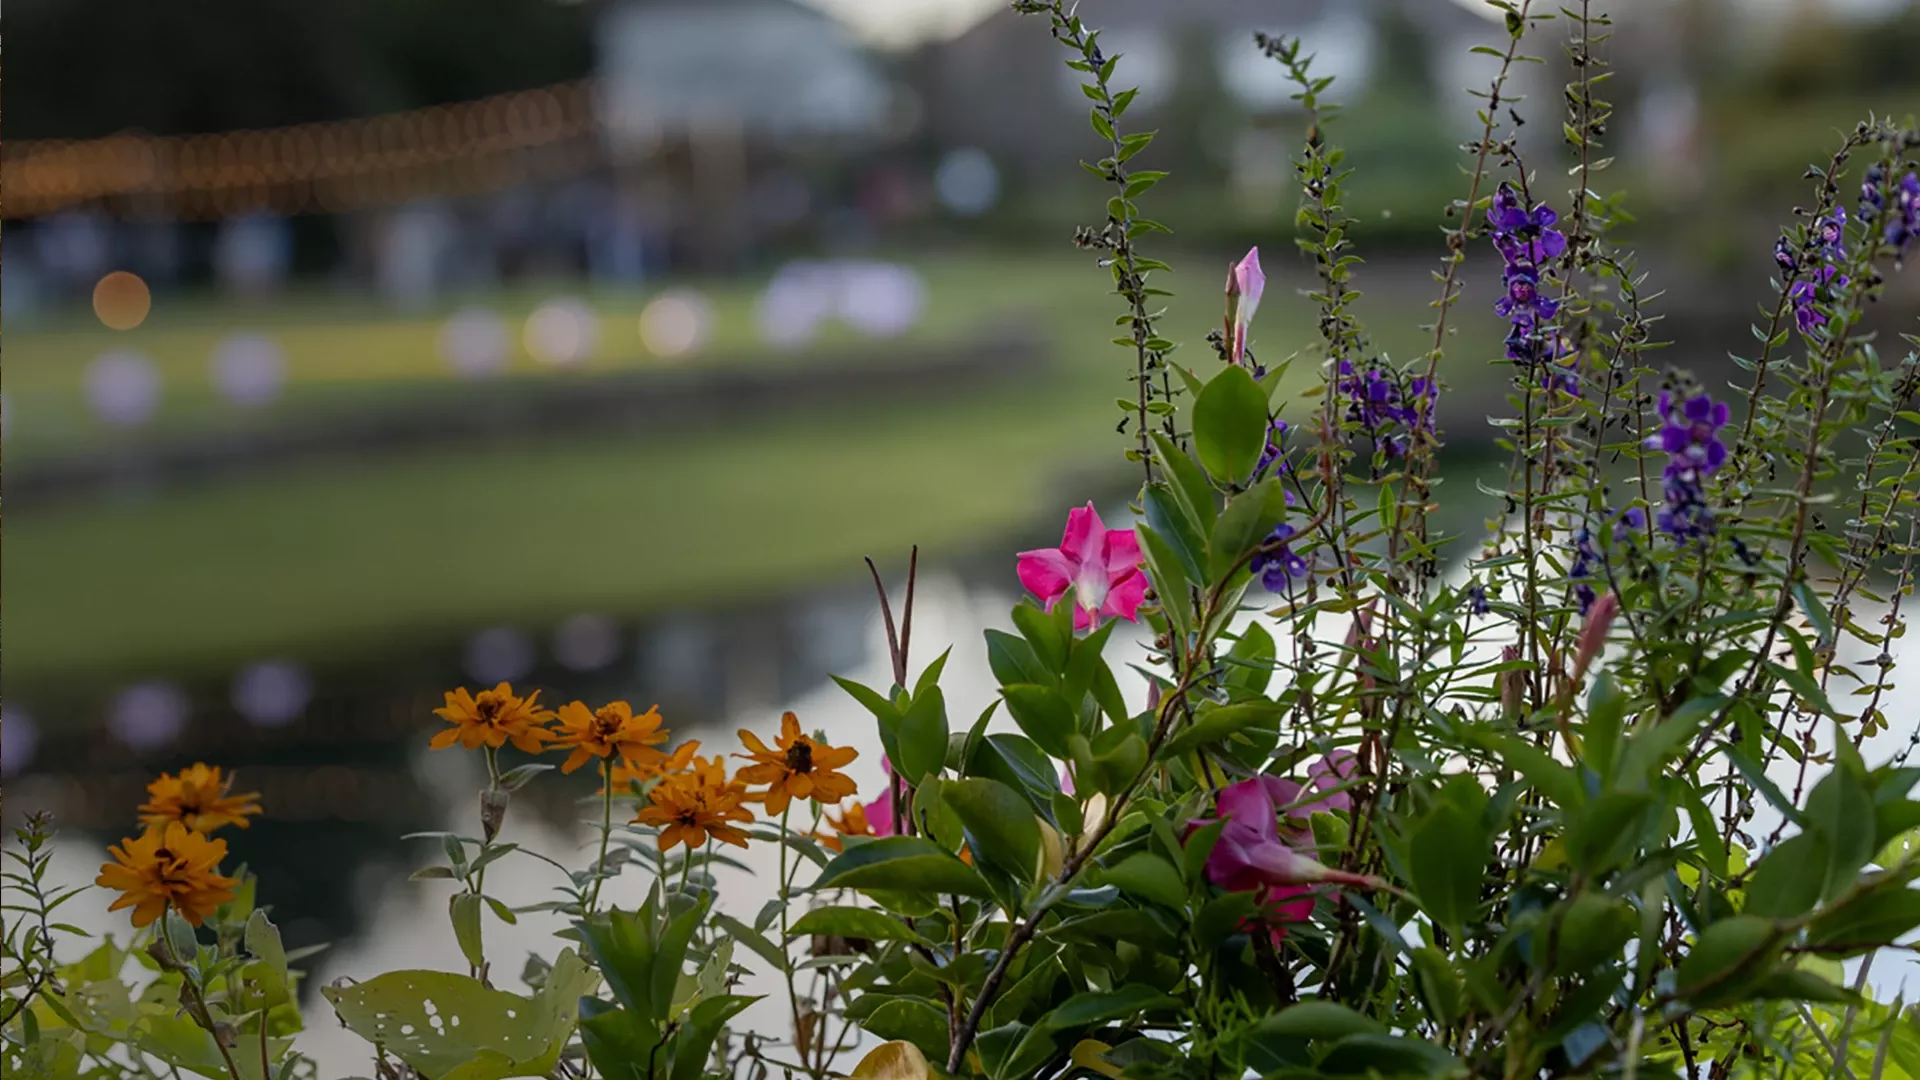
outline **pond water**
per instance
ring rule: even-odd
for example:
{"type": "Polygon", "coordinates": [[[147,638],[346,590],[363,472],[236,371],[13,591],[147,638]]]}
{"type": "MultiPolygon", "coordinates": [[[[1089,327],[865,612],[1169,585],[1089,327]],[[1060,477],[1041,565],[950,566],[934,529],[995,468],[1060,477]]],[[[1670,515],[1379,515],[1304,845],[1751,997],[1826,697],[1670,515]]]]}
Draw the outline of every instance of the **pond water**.
{"type": "MultiPolygon", "coordinates": [[[[542,632],[486,627],[465,640],[431,643],[365,671],[286,669],[220,684],[136,687],[142,698],[82,699],[58,707],[108,718],[106,727],[43,710],[29,763],[9,749],[8,818],[39,807],[54,810],[65,830],[54,874],[63,881],[90,881],[111,842],[130,829],[144,784],[158,770],[201,759],[237,768],[243,789],[261,791],[267,814],[250,829],[226,834],[236,857],[261,874],[261,893],[291,946],[332,944],[310,961],[303,1046],[328,1078],[369,1072],[366,1044],[334,1024],[312,989],[333,980],[400,968],[466,969],[445,917],[450,882],[407,880],[410,871],[441,859],[437,840],[400,840],[405,833],[434,830],[477,832],[475,800],[485,775],[477,754],[427,750],[442,689],[503,678],[542,690],[545,701],[628,699],[640,707],[658,702],[676,739],[700,738],[704,753],[736,751],[738,727],[769,735],[787,708],[831,742],[863,748],[849,771],[866,799],[880,791],[881,771],[871,717],[827,678],[834,673],[880,687],[890,680],[884,634],[869,583],[849,581],[736,607],[660,614],[640,620],[575,619],[542,632]],[[276,681],[281,698],[306,697],[297,710],[271,709],[276,681]]],[[[943,682],[956,727],[980,713],[996,694],[980,637],[985,628],[1012,629],[1008,612],[1017,599],[1011,557],[1004,550],[921,573],[912,637],[915,672],[953,645],[943,682]]],[[[516,798],[503,837],[578,867],[591,859],[594,781],[585,770],[572,776],[544,775],[516,798]]],[[[554,956],[561,919],[531,914],[512,927],[488,919],[485,932],[499,985],[512,988],[527,953],[554,956]]],[[[751,872],[721,870],[722,909],[748,922],[774,892],[776,848],[758,843],[738,856],[751,872]]],[[[552,899],[558,873],[538,862],[509,858],[488,875],[488,890],[512,906],[552,899]]],[[[1869,761],[1896,753],[1913,734],[1920,677],[1908,676],[1886,705],[1896,727],[1871,741],[1869,761]]],[[[1145,656],[1139,634],[1120,633],[1108,657],[1130,701],[1141,701],[1145,681],[1127,666],[1145,656]]],[[[125,921],[104,911],[110,897],[92,891],[75,902],[72,921],[91,929],[124,931],[125,921]]],[[[1879,959],[1872,980],[1888,999],[1918,970],[1908,954],[1879,959]]],[[[619,907],[638,906],[651,882],[631,865],[606,891],[619,907]]],[[[742,1021],[749,1029],[786,1031],[782,999],[759,1003],[742,1021]]],[[[755,980],[743,992],[774,995],[772,980],[755,980]]],[[[1125,520],[1124,508],[1112,506],[1107,520],[1125,520]]]]}

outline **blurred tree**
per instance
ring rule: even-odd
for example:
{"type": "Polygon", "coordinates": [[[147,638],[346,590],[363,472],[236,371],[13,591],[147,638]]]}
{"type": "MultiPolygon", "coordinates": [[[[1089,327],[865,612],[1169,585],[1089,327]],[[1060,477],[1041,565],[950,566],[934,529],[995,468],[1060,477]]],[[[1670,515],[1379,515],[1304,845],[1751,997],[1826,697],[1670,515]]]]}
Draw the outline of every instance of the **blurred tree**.
{"type": "Polygon", "coordinates": [[[337,119],[464,99],[586,76],[592,66],[594,5],[529,0],[410,0],[399,4],[365,0],[202,0],[185,7],[134,0],[15,0],[9,137],[95,137],[132,128],[160,134],[206,132],[337,119]]]}

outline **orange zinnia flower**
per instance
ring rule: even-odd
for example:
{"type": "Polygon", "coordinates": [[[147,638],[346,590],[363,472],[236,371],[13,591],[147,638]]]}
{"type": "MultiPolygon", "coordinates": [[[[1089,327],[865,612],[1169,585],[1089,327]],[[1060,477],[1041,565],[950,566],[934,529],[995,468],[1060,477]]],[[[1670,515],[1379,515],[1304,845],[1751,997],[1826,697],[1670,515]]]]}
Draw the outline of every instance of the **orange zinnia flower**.
{"type": "Polygon", "coordinates": [[[151,826],[162,826],[176,820],[195,832],[208,833],[228,824],[249,828],[248,816],[262,813],[258,793],[229,794],[235,778],[217,766],[196,763],[177,774],[164,773],[148,785],[149,800],[139,807],[142,823],[151,826]]]}
{"type": "Polygon", "coordinates": [[[501,682],[494,688],[471,695],[465,687],[445,693],[446,705],[434,712],[455,726],[437,734],[430,743],[432,749],[448,748],[458,742],[470,750],[484,746],[497,749],[508,742],[527,753],[540,753],[544,743],[555,736],[542,725],[555,717],[554,711],[538,707],[538,690],[523,698],[514,694],[508,682],[501,682]]]}
{"type": "Polygon", "coordinates": [[[654,705],[642,715],[634,715],[628,701],[616,701],[591,711],[581,701],[574,701],[558,710],[559,729],[555,734],[553,749],[572,748],[572,753],[561,767],[562,773],[570,773],[592,758],[608,759],[617,755],[624,760],[642,764],[665,757],[653,746],[666,742],[670,733],[661,727],[662,718],[654,705]]]}
{"type": "Polygon", "coordinates": [[[660,828],[659,846],[662,853],[682,843],[691,851],[705,845],[709,838],[743,848],[747,846],[747,836],[728,822],[752,822],[753,815],[740,804],[748,797],[743,782],[726,778],[724,759],[717,755],[709,759],[693,758],[691,770],[670,775],[649,791],[649,805],[641,809],[634,822],[660,828]]]}
{"type": "Polygon", "coordinates": [[[864,805],[856,802],[848,807],[841,815],[837,816],[830,812],[826,814],[827,821],[833,830],[832,834],[821,833],[816,835],[823,845],[837,853],[843,851],[844,846],[841,838],[846,836],[871,837],[876,835],[864,805]]]}
{"type": "Polygon", "coordinates": [[[743,729],[738,733],[750,753],[734,755],[756,762],[738,773],[739,780],[749,784],[769,784],[768,790],[755,794],[754,799],[764,802],[768,815],[777,815],[785,811],[791,798],[809,799],[834,804],[856,793],[856,786],[851,779],[835,771],[857,758],[859,752],[851,748],[836,748],[817,742],[801,732],[797,715],[789,711],[783,715],[781,732],[777,739],[777,750],[769,750],[758,737],[743,729]]]}
{"type": "Polygon", "coordinates": [[[109,911],[133,906],[132,925],[143,928],[158,919],[170,906],[196,928],[220,905],[233,900],[238,880],[218,874],[218,865],[228,852],[225,840],[210,839],[176,820],[150,826],[138,839],[128,839],[108,849],[116,861],[104,864],[95,884],[122,892],[109,911]]]}
{"type": "MultiPolygon", "coordinates": [[[[688,769],[700,744],[696,739],[682,744],[668,755],[654,750],[649,758],[633,762],[615,761],[611,770],[611,783],[616,794],[624,794],[630,791],[632,783],[643,783],[682,772],[688,769]]],[[[606,793],[604,785],[598,794],[606,793]]]]}

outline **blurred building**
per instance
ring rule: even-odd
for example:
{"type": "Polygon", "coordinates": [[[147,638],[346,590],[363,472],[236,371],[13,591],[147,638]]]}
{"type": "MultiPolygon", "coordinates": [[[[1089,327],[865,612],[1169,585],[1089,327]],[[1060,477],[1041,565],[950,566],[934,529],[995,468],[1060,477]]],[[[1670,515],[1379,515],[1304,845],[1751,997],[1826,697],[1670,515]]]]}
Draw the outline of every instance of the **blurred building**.
{"type": "MultiPolygon", "coordinates": [[[[1134,129],[1160,127],[1163,139],[1182,139],[1184,132],[1166,125],[1171,118],[1203,138],[1209,129],[1294,111],[1293,89],[1281,64],[1262,55],[1252,42],[1253,31],[1299,38],[1315,57],[1314,73],[1336,77],[1332,98],[1351,102],[1379,78],[1384,20],[1396,20],[1419,41],[1432,90],[1458,85],[1459,60],[1472,46],[1499,35],[1497,27],[1459,4],[1437,0],[1188,0],[1172,5],[1158,0],[1084,0],[1077,10],[1090,28],[1098,28],[1103,53],[1123,56],[1115,86],[1140,88],[1129,114],[1134,129]]],[[[1005,165],[1026,175],[1044,174],[1087,155],[1087,100],[1078,86],[1086,76],[1064,66],[1065,52],[1034,20],[1004,10],[931,51],[925,85],[931,131],[943,144],[981,146],[1005,165]]],[[[1222,147],[1214,156],[1225,160],[1232,152],[1222,147]]]]}
{"type": "Polygon", "coordinates": [[[856,41],[845,23],[793,0],[616,0],[603,11],[597,30],[597,71],[604,138],[617,177],[614,221],[674,220],[695,263],[718,269],[736,262],[750,243],[755,225],[767,223],[756,207],[796,222],[808,212],[813,193],[786,163],[823,153],[845,160],[897,132],[898,98],[880,60],[856,41]]]}

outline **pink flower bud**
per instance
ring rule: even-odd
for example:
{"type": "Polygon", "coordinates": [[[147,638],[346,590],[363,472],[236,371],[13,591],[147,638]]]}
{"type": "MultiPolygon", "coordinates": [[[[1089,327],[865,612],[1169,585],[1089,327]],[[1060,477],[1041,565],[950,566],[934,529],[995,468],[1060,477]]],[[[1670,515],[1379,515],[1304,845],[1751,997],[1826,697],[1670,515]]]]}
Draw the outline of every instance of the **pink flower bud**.
{"type": "Polygon", "coordinates": [[[1259,262],[1258,250],[1255,246],[1238,262],[1231,267],[1226,287],[1226,315],[1224,328],[1229,344],[1229,363],[1241,363],[1245,351],[1247,327],[1255,316],[1265,285],[1265,277],[1259,262]]]}
{"type": "Polygon", "coordinates": [[[1619,601],[1616,593],[1609,592],[1599,598],[1589,610],[1586,621],[1579,634],[1572,678],[1572,683],[1577,686],[1583,678],[1591,663],[1604,648],[1611,627],[1619,612],[1619,601]]]}

